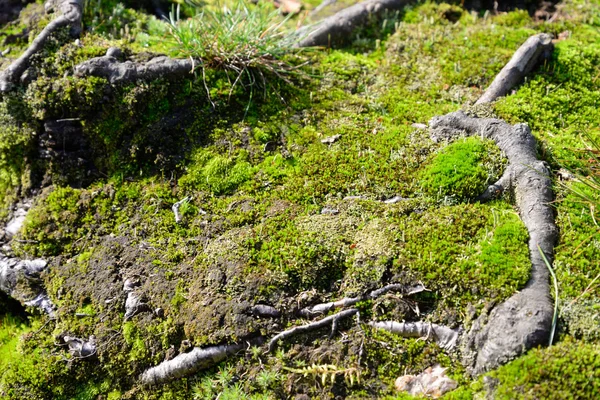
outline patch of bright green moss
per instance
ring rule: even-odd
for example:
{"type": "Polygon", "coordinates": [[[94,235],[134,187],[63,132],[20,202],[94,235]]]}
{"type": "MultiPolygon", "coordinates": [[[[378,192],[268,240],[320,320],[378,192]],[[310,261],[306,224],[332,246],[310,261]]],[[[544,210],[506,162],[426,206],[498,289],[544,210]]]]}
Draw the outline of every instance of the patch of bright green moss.
{"type": "Polygon", "coordinates": [[[597,345],[569,339],[545,349],[534,349],[524,356],[487,375],[498,385],[492,391],[495,399],[512,399],[516,398],[531,399],[565,399],[594,398],[600,390],[600,349],[597,345]]]}
{"type": "Polygon", "coordinates": [[[502,168],[502,162],[499,149],[490,141],[483,141],[475,136],[455,141],[438,153],[422,173],[422,184],[424,192],[437,198],[451,197],[459,201],[469,201],[482,194],[489,185],[499,178],[502,168]]]}

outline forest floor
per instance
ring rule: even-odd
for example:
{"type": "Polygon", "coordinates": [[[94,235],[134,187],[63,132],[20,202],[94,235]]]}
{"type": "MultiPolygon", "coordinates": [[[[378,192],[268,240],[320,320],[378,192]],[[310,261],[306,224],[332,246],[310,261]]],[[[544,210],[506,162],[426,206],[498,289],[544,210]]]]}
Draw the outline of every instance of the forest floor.
{"type": "MultiPolygon", "coordinates": [[[[413,398],[394,389],[396,378],[441,365],[458,386],[442,398],[457,399],[482,398],[595,398],[600,391],[600,231],[597,223],[600,192],[585,183],[599,174],[596,142],[600,137],[600,5],[598,0],[569,0],[528,10],[468,10],[455,3],[414,2],[355,31],[345,44],[332,48],[295,49],[280,41],[283,70],[266,69],[260,60],[239,76],[221,57],[213,58],[187,76],[115,83],[98,76],[76,76],[73,67],[116,46],[121,51],[117,58],[142,62],[160,54],[186,59],[203,50],[182,43],[186,20],[203,8],[222,17],[224,4],[182,5],[180,21],[159,19],[152,12],[112,1],[87,3],[80,39],[74,41],[66,28],[56,33],[33,59],[26,77],[0,100],[0,220],[6,225],[20,208],[28,210],[21,230],[12,237],[5,235],[3,253],[21,259],[43,258],[49,262],[40,280],[57,312],[51,316],[0,294],[0,397],[10,399],[143,399],[413,398]],[[368,325],[372,321],[423,321],[467,332],[475,320],[526,286],[531,270],[528,234],[510,193],[490,202],[478,202],[477,197],[501,176],[507,161],[493,141],[476,136],[449,141],[432,139],[427,125],[431,118],[462,109],[471,114],[527,124],[538,142],[538,156],[552,169],[556,224],[560,233],[552,268],[556,276],[558,317],[554,342],[531,350],[500,367],[472,377],[458,348],[447,350],[430,338],[403,338],[368,325]],[[544,32],[555,36],[554,51],[510,94],[486,106],[473,105],[520,45],[531,35],[544,32]],[[157,385],[144,385],[140,377],[149,369],[193,349],[237,343],[242,347],[218,364],[157,385]],[[360,296],[352,318],[269,345],[264,339],[340,310],[326,310],[321,316],[306,315],[307,306],[360,296]],[[88,357],[69,350],[69,336],[95,343],[95,351],[88,357]],[[413,294],[391,291],[374,298],[365,295],[391,284],[420,289],[413,294]]],[[[0,40],[12,50],[0,59],[1,70],[22,53],[49,19],[39,2],[31,3],[0,29],[0,40]]],[[[320,2],[308,0],[300,13],[284,18],[265,0],[246,5],[248,13],[285,32],[336,12],[353,2],[337,2],[311,14],[320,2]]],[[[222,39],[198,25],[198,33],[222,44],[222,39]]],[[[233,16],[242,3],[227,3],[233,16]]]]}

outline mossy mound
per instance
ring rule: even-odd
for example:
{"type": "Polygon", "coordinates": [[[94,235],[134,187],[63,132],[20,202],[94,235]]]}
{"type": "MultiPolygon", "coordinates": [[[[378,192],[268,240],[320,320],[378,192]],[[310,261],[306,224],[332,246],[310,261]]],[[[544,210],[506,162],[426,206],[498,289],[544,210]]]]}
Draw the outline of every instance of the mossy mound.
{"type": "MultiPolygon", "coordinates": [[[[16,256],[48,258],[51,268],[41,277],[58,312],[55,321],[33,313],[28,324],[10,323],[0,350],[11,354],[0,378],[0,395],[9,398],[282,398],[301,395],[317,398],[375,398],[395,395],[392,382],[402,373],[417,373],[437,362],[448,368],[462,387],[451,396],[469,397],[491,391],[486,382],[494,382],[497,396],[551,397],[574,386],[584,398],[595,386],[583,382],[595,374],[597,331],[584,318],[595,306],[579,299],[571,313],[563,313],[564,334],[581,338],[579,342],[568,339],[547,350],[535,350],[477,382],[467,377],[456,356],[429,342],[374,331],[352,319],[340,321],[337,335],[327,328],[289,339],[270,354],[257,345],[214,368],[155,388],[140,386],[139,373],[195,346],[207,346],[268,337],[304,322],[298,311],[313,304],[366,294],[389,283],[422,284],[429,290],[414,296],[389,295],[357,303],[362,323],[371,319],[422,320],[468,329],[471,319],[524,287],[529,277],[528,234],[508,198],[482,205],[474,199],[502,173],[503,160],[496,147],[475,137],[449,144],[433,142],[427,131],[413,126],[474,101],[516,49],[532,32],[572,30],[571,37],[557,44],[558,52],[514,93],[487,109],[512,122],[527,122],[541,141],[540,154],[556,167],[563,157],[571,167],[583,164],[584,157],[568,148],[577,144],[577,130],[591,130],[599,122],[592,110],[599,82],[597,76],[596,10],[575,2],[564,6],[570,17],[539,25],[523,10],[497,15],[470,13],[453,4],[418,3],[361,31],[348,48],[307,53],[309,80],[271,82],[273,91],[261,96],[237,84],[222,71],[207,70],[186,79],[112,85],[101,78],[75,78],[71,66],[119,46],[126,57],[143,60],[157,53],[177,54],[166,23],[144,13],[107,2],[89,7],[83,23],[89,27],[76,45],[62,31],[33,62],[35,77],[0,102],[0,197],[7,203],[35,188],[42,188],[19,236],[11,244],[16,256]],[[42,160],[37,156],[55,120],[77,123],[76,135],[85,141],[85,151],[63,154],[42,160]],[[63,336],[95,337],[99,347],[96,356],[80,360],[58,344],[63,336]],[[132,286],[144,305],[126,318],[125,283],[132,286]],[[282,312],[279,318],[261,316],[253,311],[256,305],[269,305],[282,312]],[[318,366],[333,365],[336,372],[323,383],[318,366]],[[176,222],[172,207],[178,202],[181,220],[176,222]],[[360,378],[360,382],[345,382],[344,374],[360,378]],[[86,164],[78,163],[75,155],[85,154],[86,164]],[[582,375],[572,371],[582,364],[582,375]]],[[[577,299],[597,274],[593,209],[561,191],[557,211],[563,237],[555,262],[563,303],[577,299]]],[[[590,286],[585,295],[595,295],[598,287],[590,286]]]]}
{"type": "Polygon", "coordinates": [[[422,183],[424,192],[432,196],[452,201],[466,201],[474,199],[483,193],[487,186],[495,182],[502,175],[502,158],[498,149],[492,142],[485,142],[475,137],[470,137],[452,143],[438,153],[422,173],[422,183]]]}

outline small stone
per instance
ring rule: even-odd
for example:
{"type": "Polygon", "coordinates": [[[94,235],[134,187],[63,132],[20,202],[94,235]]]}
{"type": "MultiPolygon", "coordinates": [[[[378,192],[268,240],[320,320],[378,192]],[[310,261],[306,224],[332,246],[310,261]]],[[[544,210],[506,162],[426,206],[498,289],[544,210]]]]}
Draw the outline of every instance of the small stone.
{"type": "Polygon", "coordinates": [[[449,391],[456,389],[457,383],[448,377],[445,373],[447,369],[437,365],[436,366],[428,368],[419,375],[407,375],[397,378],[395,382],[395,386],[398,391],[405,392],[413,396],[425,396],[431,398],[439,398],[449,391]]]}
{"type": "Polygon", "coordinates": [[[332,144],[339,140],[341,137],[340,133],[336,135],[330,136],[325,138],[321,140],[321,143],[326,144],[332,144]]]}
{"type": "Polygon", "coordinates": [[[107,56],[116,58],[120,58],[121,57],[123,53],[122,53],[121,49],[120,49],[116,47],[111,47],[107,50],[106,55],[107,56]]]}

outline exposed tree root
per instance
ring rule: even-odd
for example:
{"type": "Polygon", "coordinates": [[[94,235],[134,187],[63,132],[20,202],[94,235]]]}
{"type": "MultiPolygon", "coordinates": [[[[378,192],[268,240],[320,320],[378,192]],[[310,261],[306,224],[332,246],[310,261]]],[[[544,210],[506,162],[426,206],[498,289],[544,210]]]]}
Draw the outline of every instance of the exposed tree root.
{"type": "Polygon", "coordinates": [[[409,2],[406,0],[367,0],[344,9],[312,26],[308,26],[301,29],[296,34],[303,38],[295,45],[299,47],[329,46],[347,39],[352,32],[358,27],[365,25],[372,16],[381,14],[385,11],[400,10],[409,2]]]}
{"type": "Polygon", "coordinates": [[[358,313],[358,309],[348,309],[314,322],[304,325],[295,327],[280,333],[273,337],[269,342],[268,347],[269,351],[273,351],[279,341],[283,340],[289,337],[319,329],[331,325],[335,328],[338,320],[352,316],[358,313]]]}
{"type": "Polygon", "coordinates": [[[398,292],[408,296],[428,290],[421,284],[411,287],[399,284],[390,284],[373,291],[366,296],[362,296],[350,298],[345,298],[332,302],[323,303],[308,307],[305,308],[299,311],[300,316],[311,317],[315,315],[326,313],[336,308],[343,308],[352,306],[361,301],[375,299],[391,291],[398,292]]]}
{"type": "Polygon", "coordinates": [[[132,82],[139,80],[149,80],[161,78],[175,78],[185,76],[191,74],[194,68],[194,62],[190,59],[175,59],[164,56],[158,56],[145,63],[137,63],[130,61],[120,61],[121,53],[119,49],[114,48],[110,48],[105,56],[93,58],[85,61],[75,67],[75,76],[94,76],[106,78],[111,84],[118,84],[132,82]]]}
{"type": "MultiPolygon", "coordinates": [[[[482,194],[478,200],[490,200],[509,190],[513,191],[521,218],[529,233],[529,248],[532,267],[531,277],[525,288],[492,310],[490,315],[482,315],[474,323],[469,333],[464,338],[462,347],[464,361],[471,373],[478,374],[497,367],[524,353],[528,349],[546,342],[550,332],[553,310],[549,295],[549,273],[538,247],[543,251],[549,261],[553,259],[554,246],[558,238],[558,229],[554,222],[554,213],[550,203],[554,200],[549,168],[545,163],[536,158],[536,141],[527,125],[519,124],[513,126],[499,119],[471,117],[460,111],[433,118],[429,124],[433,138],[451,139],[461,134],[478,135],[493,140],[508,158],[508,165],[502,177],[482,194]]],[[[525,77],[542,57],[547,57],[552,48],[551,35],[539,34],[531,37],[517,50],[511,60],[501,71],[476,104],[489,103],[506,94],[525,77]]]]}
{"type": "Polygon", "coordinates": [[[78,36],[82,30],[81,21],[84,3],[84,0],[49,0],[44,4],[47,12],[57,11],[61,14],[48,24],[19,58],[12,62],[10,66],[0,74],[0,91],[5,92],[10,90],[29,66],[31,57],[36,53],[40,51],[48,40],[51,34],[61,27],[70,26],[72,36],[78,36]]]}
{"type": "Polygon", "coordinates": [[[542,33],[530,37],[524,44],[520,46],[511,59],[495,78],[483,95],[478,99],[477,104],[489,103],[506,94],[522,81],[525,75],[532,71],[535,66],[543,59],[549,58],[553,49],[552,36],[548,34],[542,33]]]}
{"type": "Polygon", "coordinates": [[[478,135],[494,140],[510,161],[502,178],[488,189],[489,193],[513,190],[521,218],[530,233],[529,246],[532,269],[531,277],[525,289],[514,295],[502,304],[494,308],[486,322],[486,316],[482,316],[475,323],[466,338],[464,351],[465,361],[472,366],[472,372],[476,374],[492,369],[518,356],[531,347],[544,343],[548,339],[553,313],[553,308],[549,296],[548,270],[537,248],[538,244],[548,259],[552,261],[553,249],[558,237],[558,230],[554,222],[554,214],[550,204],[553,200],[549,170],[546,164],[536,158],[536,141],[527,125],[519,124],[512,126],[502,120],[470,117],[461,111],[434,118],[429,123],[434,134],[443,131],[446,137],[463,133],[470,135],[478,135]]]}
{"type": "Polygon", "coordinates": [[[382,329],[401,336],[409,338],[419,338],[430,339],[446,350],[450,350],[455,348],[458,342],[460,335],[459,329],[453,329],[440,325],[423,322],[422,321],[412,322],[379,321],[377,322],[370,322],[369,325],[375,328],[382,329]]]}
{"type": "MultiPolygon", "coordinates": [[[[140,380],[142,384],[146,385],[159,384],[174,379],[180,378],[198,371],[214,366],[228,357],[249,346],[249,344],[232,344],[215,346],[202,349],[200,348],[194,348],[191,352],[180,354],[172,359],[164,362],[155,367],[148,369],[141,375],[140,380]]],[[[256,343],[263,341],[260,339],[256,339],[256,343]]]]}

